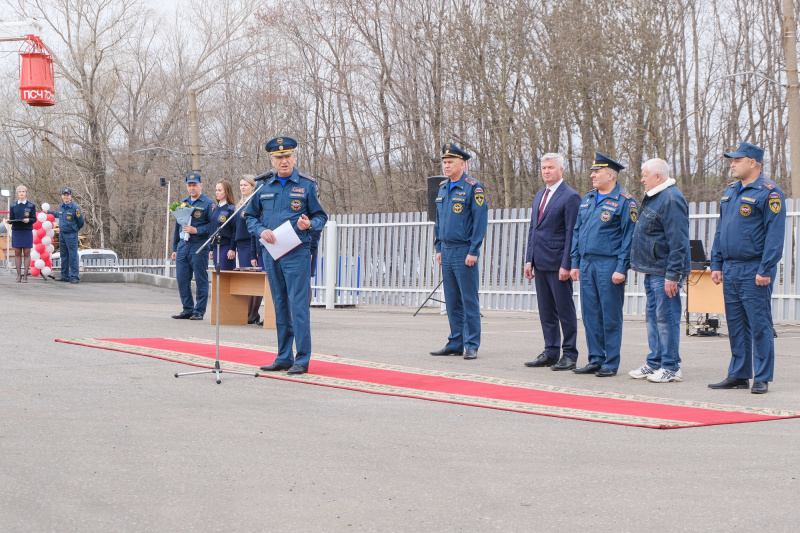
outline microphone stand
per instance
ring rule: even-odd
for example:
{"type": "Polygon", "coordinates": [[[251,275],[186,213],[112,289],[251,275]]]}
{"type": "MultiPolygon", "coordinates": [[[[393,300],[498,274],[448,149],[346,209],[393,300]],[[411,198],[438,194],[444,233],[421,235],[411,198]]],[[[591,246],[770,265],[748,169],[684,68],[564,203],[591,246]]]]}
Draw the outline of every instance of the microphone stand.
{"type": "Polygon", "coordinates": [[[202,253],[208,244],[216,239],[215,266],[215,296],[216,328],[216,356],[214,368],[209,370],[180,373],[173,374],[177,378],[181,376],[211,373],[215,374],[217,384],[221,384],[221,374],[224,373],[247,375],[255,377],[259,377],[259,373],[244,372],[240,371],[224,370],[220,369],[219,354],[219,330],[220,324],[219,301],[220,273],[221,269],[220,252],[221,231],[227,224],[236,219],[236,215],[249,205],[250,201],[266,182],[266,180],[275,175],[274,171],[257,176],[256,180],[263,182],[240,207],[236,209],[232,215],[214,232],[196,253],[202,253]]]}

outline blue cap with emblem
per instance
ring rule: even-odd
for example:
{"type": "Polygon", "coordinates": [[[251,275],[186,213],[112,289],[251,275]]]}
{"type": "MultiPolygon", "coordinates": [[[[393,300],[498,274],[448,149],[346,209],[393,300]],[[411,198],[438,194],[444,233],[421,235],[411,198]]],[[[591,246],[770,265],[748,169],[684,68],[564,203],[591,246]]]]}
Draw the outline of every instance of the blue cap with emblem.
{"type": "Polygon", "coordinates": [[[725,153],[723,157],[730,158],[740,158],[745,157],[752,158],[761,164],[764,152],[765,151],[761,147],[745,142],[741,142],[738,148],[735,152],[725,153]]]}
{"type": "Polygon", "coordinates": [[[595,152],[594,157],[593,165],[589,170],[595,170],[604,168],[608,168],[617,172],[625,169],[625,166],[606,156],[598,152],[595,152]]]}
{"type": "Polygon", "coordinates": [[[191,172],[186,175],[186,183],[202,183],[201,176],[198,172],[191,172]]]}
{"type": "Polygon", "coordinates": [[[72,194],[71,188],[63,188],[61,192],[62,195],[65,194],[73,195],[72,194]]]}
{"type": "Polygon", "coordinates": [[[288,137],[276,137],[266,143],[265,150],[272,156],[279,156],[292,154],[295,150],[297,146],[297,141],[288,137]]]}
{"type": "Polygon", "coordinates": [[[448,142],[443,145],[442,150],[442,159],[449,158],[456,158],[464,160],[468,160],[472,157],[453,143],[448,142]]]}

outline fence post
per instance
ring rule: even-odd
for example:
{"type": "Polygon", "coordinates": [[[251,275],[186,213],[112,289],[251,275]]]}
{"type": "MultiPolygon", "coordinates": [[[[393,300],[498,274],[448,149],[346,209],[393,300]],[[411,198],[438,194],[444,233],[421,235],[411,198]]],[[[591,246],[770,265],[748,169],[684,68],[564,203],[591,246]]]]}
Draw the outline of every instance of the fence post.
{"type": "Polygon", "coordinates": [[[338,236],[337,223],[335,220],[329,219],[326,225],[326,229],[325,234],[326,238],[324,252],[325,250],[325,289],[326,309],[335,309],[337,268],[338,264],[338,236]]]}

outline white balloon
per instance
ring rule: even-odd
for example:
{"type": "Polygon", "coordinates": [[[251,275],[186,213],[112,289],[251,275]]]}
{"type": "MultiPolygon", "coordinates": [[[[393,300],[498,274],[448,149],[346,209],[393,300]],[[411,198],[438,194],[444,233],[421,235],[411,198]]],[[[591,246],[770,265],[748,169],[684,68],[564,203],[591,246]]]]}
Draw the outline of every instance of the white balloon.
{"type": "Polygon", "coordinates": [[[53,229],[53,225],[52,222],[45,220],[42,224],[42,228],[46,230],[51,230],[53,229]]]}
{"type": "Polygon", "coordinates": [[[50,207],[49,203],[43,203],[42,205],[42,209],[43,211],[47,211],[51,208],[50,207]]]}
{"type": "Polygon", "coordinates": [[[48,245],[52,243],[52,238],[48,236],[46,236],[41,239],[42,244],[48,245]]]}
{"type": "Polygon", "coordinates": [[[40,259],[40,256],[39,252],[34,249],[31,249],[30,254],[30,256],[31,260],[35,262],[35,261],[40,259]]]}
{"type": "Polygon", "coordinates": [[[52,238],[54,235],[54,230],[52,229],[46,229],[46,237],[52,238]]]}
{"type": "Polygon", "coordinates": [[[37,219],[38,221],[43,222],[47,220],[47,214],[43,212],[41,212],[37,214],[37,219]]]}
{"type": "Polygon", "coordinates": [[[48,276],[52,273],[52,269],[49,267],[45,266],[45,267],[41,269],[41,271],[42,275],[47,276],[48,276]]]}
{"type": "Polygon", "coordinates": [[[34,264],[35,267],[40,270],[46,266],[45,262],[41,259],[37,259],[34,264]]]}
{"type": "Polygon", "coordinates": [[[54,246],[53,244],[49,244],[47,245],[46,246],[46,251],[52,255],[54,252],[54,246]]]}

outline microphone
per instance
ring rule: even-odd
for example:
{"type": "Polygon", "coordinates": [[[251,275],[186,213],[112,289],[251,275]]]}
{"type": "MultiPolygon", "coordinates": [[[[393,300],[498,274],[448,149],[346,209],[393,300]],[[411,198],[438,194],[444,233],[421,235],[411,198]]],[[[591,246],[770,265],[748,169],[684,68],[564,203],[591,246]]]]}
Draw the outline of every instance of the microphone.
{"type": "Polygon", "coordinates": [[[277,170],[273,169],[256,177],[254,179],[256,182],[260,181],[264,181],[269,179],[277,174],[277,170]]]}

